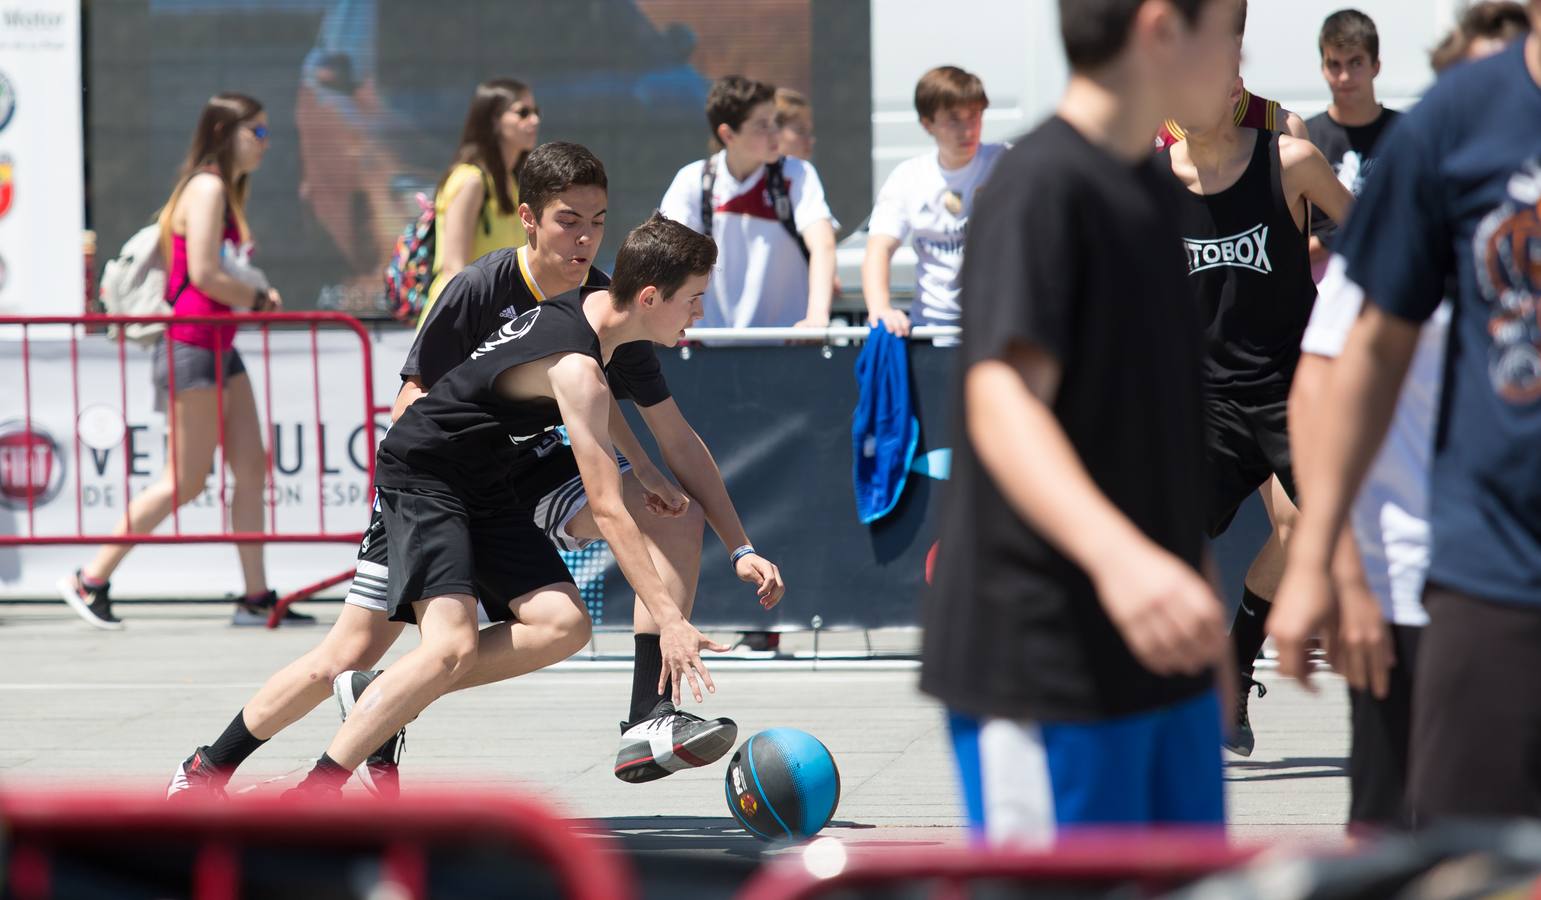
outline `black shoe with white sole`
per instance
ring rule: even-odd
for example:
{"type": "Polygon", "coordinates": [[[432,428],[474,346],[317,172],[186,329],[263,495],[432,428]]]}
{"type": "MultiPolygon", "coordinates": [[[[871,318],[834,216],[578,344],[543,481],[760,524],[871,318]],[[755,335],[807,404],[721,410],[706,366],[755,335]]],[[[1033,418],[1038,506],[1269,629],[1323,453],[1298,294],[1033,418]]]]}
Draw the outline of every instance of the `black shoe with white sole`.
{"type": "MultiPolygon", "coordinates": [[[[399,766],[400,756],[405,744],[405,728],[402,728],[370,755],[356,773],[368,791],[377,796],[388,799],[398,798],[400,793],[399,766]]],[[[376,671],[344,671],[333,681],[334,695],[338,701],[344,722],[366,689],[381,672],[376,671]]]]}
{"type": "Polygon", "coordinates": [[[57,584],[59,595],[80,617],[93,626],[105,630],[123,630],[124,624],[112,613],[108,582],[94,588],[87,588],[84,583],[79,569],[74,574],[61,579],[57,584]]]}
{"type": "Polygon", "coordinates": [[[641,783],[660,779],[682,769],[706,766],[720,759],[732,749],[737,735],[737,725],[726,717],[707,720],[695,715],[676,710],[671,701],[664,699],[658,704],[649,717],[632,723],[622,723],[621,744],[614,770],[617,778],[632,783],[641,783]]]}
{"type": "Polygon", "coordinates": [[[226,787],[231,773],[217,768],[209,762],[207,756],[209,748],[205,746],[196,749],[193,754],[177,767],[167,789],[166,800],[181,800],[197,797],[210,797],[226,799],[226,787]]]}

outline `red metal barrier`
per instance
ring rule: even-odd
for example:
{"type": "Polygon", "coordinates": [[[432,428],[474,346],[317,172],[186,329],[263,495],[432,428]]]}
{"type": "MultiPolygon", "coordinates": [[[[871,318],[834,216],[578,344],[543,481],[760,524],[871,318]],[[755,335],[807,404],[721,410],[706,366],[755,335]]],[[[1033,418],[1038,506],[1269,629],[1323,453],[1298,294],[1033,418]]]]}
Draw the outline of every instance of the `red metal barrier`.
{"type": "MultiPolygon", "coordinates": [[[[0,883],[0,894],[23,900],[45,900],[63,896],[62,869],[90,864],[93,850],[102,849],[141,858],[166,859],[157,875],[183,881],[175,895],[207,900],[252,896],[250,854],[262,852],[263,878],[281,880],[284,861],[314,880],[341,881],[326,867],[339,868],[344,856],[373,855],[375,884],[359,886],[357,866],[350,873],[354,896],[427,897],[434,877],[430,851],[463,850],[472,842],[495,843],[503,850],[530,856],[550,870],[563,896],[580,900],[628,900],[636,895],[631,872],[620,857],[531,799],[493,792],[421,794],[386,802],[363,797],[291,801],[272,796],[171,803],[156,795],[75,791],[53,792],[7,790],[0,793],[0,883]]],[[[517,895],[519,885],[489,884],[484,895],[517,895]]],[[[113,872],[95,869],[100,895],[113,896],[110,884],[100,883],[113,872]]],[[[297,893],[314,896],[296,884],[297,893]]]]}
{"type": "MultiPolygon", "coordinates": [[[[93,533],[86,528],[82,502],[83,478],[75,479],[75,528],[72,533],[38,534],[35,518],[38,498],[47,488],[47,473],[36,473],[32,365],[34,329],[69,329],[71,423],[78,423],[81,412],[79,350],[81,339],[100,339],[89,332],[108,326],[145,323],[207,324],[260,330],[264,395],[258,402],[263,434],[271,434],[274,407],[270,336],[273,326],[306,328],[310,335],[311,387],[308,395],[318,438],[322,433],[322,399],[319,332],[323,326],[345,329],[358,336],[361,367],[359,390],[360,416],[366,434],[368,483],[373,485],[376,442],[374,420],[391,408],[375,404],[371,339],[367,330],[355,317],[333,312],[247,314],[232,316],[109,316],[0,317],[0,337],[16,334],[22,370],[24,440],[1,465],[16,465],[14,451],[20,450],[24,470],[26,525],[23,534],[0,535],[0,547],[58,544],[324,543],[357,543],[363,535],[358,527],[367,519],[364,509],[348,520],[353,530],[328,530],[325,508],[323,474],[318,466],[315,510],[319,528],[309,531],[280,529],[274,479],[274,447],[265,447],[267,476],[264,528],[261,532],[239,532],[230,527],[224,464],[218,467],[218,493],[221,530],[203,532],[184,532],[178,504],[173,504],[170,533],[134,534],[93,533]]],[[[351,568],[282,597],[269,619],[269,627],[276,627],[288,604],[350,578],[351,568]]],[[[128,407],[127,340],[121,328],[113,339],[117,346],[119,412],[126,415],[128,407]]],[[[225,458],[223,351],[216,351],[216,402],[220,423],[217,446],[221,459],[225,458]]],[[[176,404],[168,403],[168,467],[175,468],[176,404]]],[[[125,452],[123,482],[125,517],[131,498],[131,461],[125,452]]],[[[71,449],[77,474],[81,471],[82,441],[77,429],[72,431],[71,449]]],[[[174,395],[177,376],[174,355],[168,354],[168,393],[174,395]]]]}
{"type": "Polygon", "coordinates": [[[871,848],[848,849],[829,840],[812,843],[795,854],[784,856],[762,869],[738,896],[738,900],[811,900],[845,891],[909,885],[907,897],[960,898],[971,895],[966,886],[976,882],[1015,882],[1042,887],[1055,886],[1133,885],[1144,895],[1165,891],[1248,862],[1258,851],[1228,845],[1223,836],[1210,832],[1162,832],[1136,833],[1114,831],[1068,837],[1047,850],[972,849],[965,847],[906,848],[901,852],[871,848]],[[934,889],[923,894],[917,883],[930,882],[934,889]]]}

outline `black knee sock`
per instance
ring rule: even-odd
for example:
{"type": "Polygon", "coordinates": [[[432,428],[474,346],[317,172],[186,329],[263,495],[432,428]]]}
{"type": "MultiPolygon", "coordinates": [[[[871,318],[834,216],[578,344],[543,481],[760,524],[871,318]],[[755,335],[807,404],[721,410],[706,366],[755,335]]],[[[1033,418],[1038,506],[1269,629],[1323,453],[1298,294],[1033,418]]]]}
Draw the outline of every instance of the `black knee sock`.
{"type": "Polygon", "coordinates": [[[635,649],[632,694],[627,722],[632,723],[648,717],[657,705],[668,694],[660,694],[657,688],[663,669],[659,634],[634,634],[635,649]]]}
{"type": "Polygon", "coordinates": [[[1265,627],[1267,618],[1271,610],[1271,603],[1244,586],[1243,596],[1232,626],[1232,638],[1239,673],[1249,676],[1253,673],[1256,659],[1266,638],[1265,627]]]}
{"type": "Polygon", "coordinates": [[[252,734],[244,723],[244,708],[234,718],[224,731],[208,749],[206,756],[210,763],[219,769],[233,771],[267,741],[257,738],[252,734]]]}

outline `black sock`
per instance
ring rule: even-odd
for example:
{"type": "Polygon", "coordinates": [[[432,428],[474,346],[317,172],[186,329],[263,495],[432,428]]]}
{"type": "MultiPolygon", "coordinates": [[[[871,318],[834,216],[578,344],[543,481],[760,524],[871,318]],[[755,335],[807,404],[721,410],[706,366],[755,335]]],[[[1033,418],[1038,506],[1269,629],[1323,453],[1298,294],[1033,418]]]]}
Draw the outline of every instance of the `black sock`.
{"type": "Polygon", "coordinates": [[[244,723],[244,708],[235,717],[214,743],[208,746],[206,757],[210,763],[220,770],[233,771],[267,741],[257,738],[252,734],[244,723]]]}
{"type": "Polygon", "coordinates": [[[1254,670],[1256,659],[1266,638],[1265,627],[1267,618],[1271,610],[1271,603],[1244,586],[1242,601],[1232,625],[1232,638],[1239,673],[1250,677],[1254,670]]]}
{"type": "Polygon", "coordinates": [[[663,669],[659,634],[634,634],[635,650],[632,692],[629,713],[626,722],[633,723],[648,717],[663,698],[669,695],[659,693],[657,688],[663,669]]]}
{"type": "Polygon", "coordinates": [[[315,780],[340,786],[346,783],[351,776],[351,771],[341,766],[324,752],[318,759],[310,773],[306,777],[306,781],[315,780]]]}

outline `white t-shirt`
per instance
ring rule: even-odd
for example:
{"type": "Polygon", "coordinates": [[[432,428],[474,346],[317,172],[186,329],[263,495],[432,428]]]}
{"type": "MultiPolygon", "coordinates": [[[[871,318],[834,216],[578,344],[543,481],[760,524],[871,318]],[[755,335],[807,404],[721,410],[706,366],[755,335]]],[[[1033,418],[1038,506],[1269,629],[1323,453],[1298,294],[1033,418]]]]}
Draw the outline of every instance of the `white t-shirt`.
{"type": "Polygon", "coordinates": [[[944,170],[935,151],[906,160],[895,168],[881,188],[869,221],[869,233],[890,236],[902,242],[911,239],[916,253],[916,304],[910,309],[913,324],[956,325],[960,317],[959,288],[966,231],[976,189],[982,184],[1009,144],[982,144],[972,161],[958,170],[944,170]]]}
{"type": "MultiPolygon", "coordinates": [[[[777,217],[767,187],[767,170],[762,164],[740,182],[729,173],[724,150],[714,156],[712,236],[718,247],[718,259],[705,296],[703,327],[787,327],[803,319],[807,315],[809,270],[801,251],[777,217]]],[[[821,220],[833,221],[818,174],[810,163],[790,156],[784,160],[782,171],[793,210],[793,220],[800,233],[821,220]]],[[[680,170],[659,205],[663,215],[703,232],[701,204],[703,161],[695,161],[680,170]]]]}
{"type": "MultiPolygon", "coordinates": [[[[1385,441],[1370,470],[1350,515],[1369,587],[1377,595],[1389,622],[1406,626],[1425,626],[1429,621],[1421,601],[1431,554],[1428,490],[1435,427],[1451,309],[1447,300],[1424,325],[1385,441]]],[[[1364,303],[1363,291],[1346,276],[1344,259],[1334,254],[1329,261],[1302,344],[1302,351],[1334,359],[1339,355],[1364,303]]]]}

